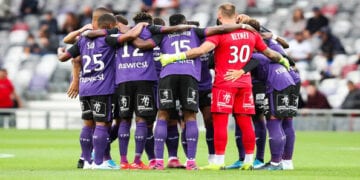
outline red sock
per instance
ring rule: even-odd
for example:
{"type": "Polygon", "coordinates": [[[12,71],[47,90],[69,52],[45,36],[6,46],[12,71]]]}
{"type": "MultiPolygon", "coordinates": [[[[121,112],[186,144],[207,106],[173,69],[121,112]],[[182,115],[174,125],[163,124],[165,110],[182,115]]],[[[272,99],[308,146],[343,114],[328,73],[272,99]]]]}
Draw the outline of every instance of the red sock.
{"type": "Polygon", "coordinates": [[[242,134],[242,141],[245,151],[246,154],[253,154],[255,146],[255,136],[254,129],[252,125],[252,123],[251,116],[245,115],[236,114],[236,121],[241,130],[242,134]]]}
{"type": "Polygon", "coordinates": [[[214,135],[214,140],[215,154],[218,155],[224,155],[225,153],[226,146],[227,142],[227,134],[228,118],[228,114],[226,113],[213,113],[212,115],[213,119],[214,135]]]}

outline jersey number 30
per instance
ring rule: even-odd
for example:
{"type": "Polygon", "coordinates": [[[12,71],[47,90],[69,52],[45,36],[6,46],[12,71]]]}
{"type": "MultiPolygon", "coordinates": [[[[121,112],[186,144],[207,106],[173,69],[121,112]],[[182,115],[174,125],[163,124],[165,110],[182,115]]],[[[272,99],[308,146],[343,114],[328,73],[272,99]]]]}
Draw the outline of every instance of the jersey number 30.
{"type": "Polygon", "coordinates": [[[241,45],[240,52],[238,46],[230,46],[231,51],[232,51],[230,55],[233,57],[232,59],[228,61],[231,64],[237,63],[239,60],[242,63],[247,62],[248,59],[250,55],[250,49],[249,45],[243,45],[242,47],[241,45]]]}
{"type": "Polygon", "coordinates": [[[94,54],[92,58],[90,56],[86,55],[83,56],[83,58],[85,61],[85,63],[83,67],[83,71],[84,75],[86,73],[90,73],[91,71],[92,70],[87,67],[91,64],[91,62],[92,60],[94,64],[98,66],[93,70],[96,71],[101,71],[103,70],[105,66],[103,61],[100,59],[102,56],[102,54],[94,54]]]}

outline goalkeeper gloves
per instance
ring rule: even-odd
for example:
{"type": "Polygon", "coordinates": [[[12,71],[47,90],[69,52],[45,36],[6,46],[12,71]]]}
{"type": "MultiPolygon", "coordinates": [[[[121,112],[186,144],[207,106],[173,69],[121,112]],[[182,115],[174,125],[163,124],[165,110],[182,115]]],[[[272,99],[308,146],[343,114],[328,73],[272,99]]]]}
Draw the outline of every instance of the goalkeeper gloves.
{"type": "Polygon", "coordinates": [[[184,53],[178,53],[174,54],[162,54],[160,57],[160,61],[163,67],[164,66],[165,66],[178,60],[182,60],[186,59],[186,54],[184,53]]]}
{"type": "Polygon", "coordinates": [[[279,64],[283,65],[288,71],[290,68],[290,64],[288,60],[289,59],[284,58],[283,56],[279,61],[279,64]]]}

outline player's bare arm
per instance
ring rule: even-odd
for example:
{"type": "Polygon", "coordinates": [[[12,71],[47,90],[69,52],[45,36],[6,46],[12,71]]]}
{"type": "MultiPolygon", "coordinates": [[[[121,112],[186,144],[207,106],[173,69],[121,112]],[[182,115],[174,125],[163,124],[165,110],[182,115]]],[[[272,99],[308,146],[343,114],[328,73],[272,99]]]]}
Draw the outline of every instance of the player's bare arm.
{"type": "Polygon", "coordinates": [[[67,53],[65,48],[63,47],[59,47],[57,51],[57,54],[59,61],[64,62],[70,59],[71,57],[72,56],[68,53],[67,53]]]}
{"type": "Polygon", "coordinates": [[[72,99],[76,98],[79,93],[79,80],[81,68],[81,60],[80,56],[77,57],[72,60],[72,79],[72,80],[68,89],[67,93],[68,97],[72,98],[72,99]]]}
{"type": "Polygon", "coordinates": [[[267,48],[263,51],[262,52],[263,54],[272,60],[281,64],[287,68],[288,70],[290,67],[289,61],[285,58],[279,53],[275,51],[270,49],[271,48],[267,48]]]}
{"type": "Polygon", "coordinates": [[[81,34],[87,30],[89,30],[93,29],[93,28],[92,24],[88,24],[84,26],[78,30],[71,32],[63,38],[63,42],[67,44],[71,44],[75,43],[77,39],[81,34]]]}
{"type": "Polygon", "coordinates": [[[131,29],[127,32],[119,37],[117,40],[118,40],[118,43],[123,43],[128,41],[132,41],[133,40],[139,36],[143,28],[148,25],[148,23],[142,22],[140,23],[138,23],[135,27],[131,29]]]}
{"type": "Polygon", "coordinates": [[[254,59],[250,59],[243,68],[239,70],[237,69],[229,69],[224,76],[224,79],[228,81],[232,81],[233,82],[240,78],[242,75],[253,70],[253,69],[257,67],[257,66],[260,62],[258,60],[254,59]]]}

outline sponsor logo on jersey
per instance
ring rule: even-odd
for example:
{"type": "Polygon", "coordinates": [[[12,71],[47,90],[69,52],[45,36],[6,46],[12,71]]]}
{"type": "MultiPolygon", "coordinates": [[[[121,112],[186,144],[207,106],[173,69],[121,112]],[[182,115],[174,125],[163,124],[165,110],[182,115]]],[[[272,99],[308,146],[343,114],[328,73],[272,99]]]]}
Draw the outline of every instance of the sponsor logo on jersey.
{"type": "Polygon", "coordinates": [[[143,68],[148,68],[149,64],[148,66],[148,62],[144,61],[145,62],[137,62],[125,63],[121,63],[118,65],[118,69],[128,69],[143,68]]]}
{"type": "Polygon", "coordinates": [[[229,92],[222,90],[221,89],[218,93],[218,99],[217,106],[219,107],[232,108],[233,101],[232,94],[229,92]]]}
{"type": "Polygon", "coordinates": [[[96,101],[94,101],[93,106],[93,116],[96,117],[106,117],[106,104],[102,102],[96,101]]]}
{"type": "Polygon", "coordinates": [[[105,80],[105,76],[102,72],[101,74],[95,76],[85,77],[80,77],[80,82],[83,83],[93,82],[97,81],[101,81],[105,80]]]}

